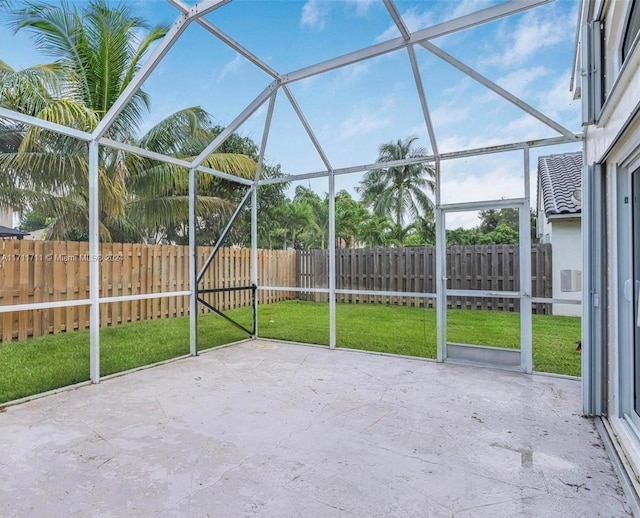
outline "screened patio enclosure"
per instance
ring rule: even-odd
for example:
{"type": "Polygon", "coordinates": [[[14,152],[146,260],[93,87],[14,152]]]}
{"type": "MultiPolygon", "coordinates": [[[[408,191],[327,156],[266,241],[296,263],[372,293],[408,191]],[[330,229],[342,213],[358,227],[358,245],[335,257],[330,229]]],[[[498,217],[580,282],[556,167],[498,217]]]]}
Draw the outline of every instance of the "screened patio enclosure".
{"type": "MultiPolygon", "coordinates": [[[[566,145],[581,146],[582,134],[568,129],[509,91],[444,50],[438,39],[464,32],[547,4],[549,0],[511,0],[416,30],[409,30],[394,0],[384,0],[384,5],[400,36],[301,68],[277,70],[264,57],[250,51],[216,25],[216,13],[231,8],[232,0],[205,0],[195,5],[188,5],[179,0],[168,0],[178,13],[176,21],[116,102],[91,133],[0,108],[0,117],[87,143],[89,194],[89,257],[99,257],[100,227],[99,152],[105,148],[184,168],[189,174],[189,289],[143,295],[101,296],[100,262],[92,260],[89,266],[89,299],[0,306],[1,313],[31,310],[42,310],[72,305],[90,307],[90,379],[94,383],[100,382],[100,331],[101,308],[112,303],[166,297],[189,297],[190,333],[190,356],[196,356],[199,350],[198,323],[204,308],[227,319],[249,338],[261,338],[260,292],[286,292],[310,295],[329,304],[326,317],[327,345],[333,350],[339,343],[336,316],[338,298],[376,296],[406,298],[430,302],[436,309],[436,359],[497,366],[527,373],[533,372],[532,347],[532,304],[571,303],[577,302],[532,296],[531,233],[531,155],[542,149],[566,145]],[[108,138],[108,132],[127,104],[189,27],[198,25],[270,78],[264,88],[192,162],[108,138]],[[372,290],[338,281],[336,262],[336,194],[343,179],[377,169],[384,169],[428,162],[436,171],[433,203],[436,229],[434,290],[428,291],[415,287],[372,290]],[[354,163],[337,167],[323,143],[320,129],[307,117],[305,107],[298,101],[294,91],[296,83],[364,62],[380,65],[378,59],[391,53],[402,54],[406,60],[407,76],[403,80],[412,84],[417,98],[415,109],[426,132],[431,152],[429,156],[377,163],[374,155],[365,163],[354,163]],[[262,219],[259,210],[262,190],[270,184],[316,181],[328,193],[327,252],[324,284],[305,284],[297,280],[282,282],[276,275],[260,275],[258,258],[258,229],[262,219]],[[466,149],[442,150],[429,106],[430,95],[420,63],[427,54],[507,104],[543,129],[541,137],[466,149]],[[517,209],[519,216],[519,247],[517,289],[481,290],[450,286],[447,281],[447,221],[461,213],[504,208],[517,209]],[[519,347],[510,349],[456,342],[447,337],[447,302],[452,296],[510,300],[519,307],[519,347]],[[518,158],[513,173],[520,184],[520,196],[457,200],[455,188],[446,192],[445,183],[452,166],[472,168],[479,157],[490,157],[500,160],[506,155],[518,158]],[[198,186],[208,175],[237,184],[244,194],[211,253],[199,261],[196,247],[198,186]],[[322,165],[317,171],[288,171],[282,177],[264,177],[265,151],[276,128],[271,124],[282,104],[294,113],[314,155],[311,159],[322,165]],[[249,282],[225,288],[210,288],[202,282],[238,217],[248,207],[251,213],[251,244],[249,282]],[[255,177],[249,179],[225,173],[203,165],[206,159],[258,111],[265,116],[255,177]],[[242,290],[251,298],[253,308],[251,322],[234,322],[212,302],[216,293],[242,290]]],[[[588,352],[588,341],[582,345],[588,352]]],[[[583,364],[583,373],[590,369],[583,364]]]]}

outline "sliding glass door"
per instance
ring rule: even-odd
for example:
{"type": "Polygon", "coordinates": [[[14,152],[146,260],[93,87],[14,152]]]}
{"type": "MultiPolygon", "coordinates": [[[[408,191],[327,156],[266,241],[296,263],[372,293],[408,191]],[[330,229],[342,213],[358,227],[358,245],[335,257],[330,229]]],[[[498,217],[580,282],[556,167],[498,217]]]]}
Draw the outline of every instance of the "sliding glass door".
{"type": "Polygon", "coordinates": [[[631,282],[629,288],[633,306],[633,326],[632,339],[634,355],[634,407],[636,414],[640,415],[640,168],[631,174],[631,194],[629,202],[631,206],[632,222],[631,236],[632,272],[631,282]]]}

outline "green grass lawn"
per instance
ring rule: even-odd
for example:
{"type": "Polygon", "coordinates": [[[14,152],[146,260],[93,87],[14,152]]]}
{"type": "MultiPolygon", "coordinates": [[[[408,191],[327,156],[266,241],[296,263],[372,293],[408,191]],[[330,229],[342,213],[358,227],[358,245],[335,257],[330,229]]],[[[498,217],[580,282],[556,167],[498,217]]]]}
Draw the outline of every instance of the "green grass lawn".
{"type": "MultiPolygon", "coordinates": [[[[401,306],[338,304],[336,314],[337,346],[413,356],[436,358],[436,310],[401,306]]],[[[533,352],[534,370],[580,377],[581,352],[577,351],[575,343],[581,336],[581,318],[541,315],[533,315],[533,352]]],[[[310,343],[328,344],[328,304],[296,301],[288,301],[259,308],[259,336],[310,343]]],[[[520,334],[520,314],[506,312],[471,310],[449,310],[447,316],[447,342],[519,348],[520,334]]]]}
{"type": "MultiPolygon", "coordinates": [[[[25,342],[0,343],[0,402],[7,401],[88,380],[89,376],[89,334],[87,330],[35,338],[25,342]]],[[[337,346],[431,358],[436,358],[435,310],[396,306],[337,304],[337,346]]],[[[126,324],[101,330],[101,374],[106,375],[187,354],[189,349],[189,318],[176,318],[126,324]]],[[[259,306],[259,336],[310,343],[328,344],[329,304],[295,301],[259,306]]],[[[574,342],[580,338],[580,318],[533,315],[534,368],[539,371],[580,376],[580,353],[576,351],[574,342]]],[[[454,342],[517,347],[519,342],[519,315],[514,313],[465,310],[449,310],[448,315],[448,341],[454,342]]],[[[247,338],[244,333],[214,314],[204,314],[198,320],[199,349],[209,348],[247,338]]],[[[250,307],[227,312],[233,318],[250,328],[251,316],[250,307]]]]}

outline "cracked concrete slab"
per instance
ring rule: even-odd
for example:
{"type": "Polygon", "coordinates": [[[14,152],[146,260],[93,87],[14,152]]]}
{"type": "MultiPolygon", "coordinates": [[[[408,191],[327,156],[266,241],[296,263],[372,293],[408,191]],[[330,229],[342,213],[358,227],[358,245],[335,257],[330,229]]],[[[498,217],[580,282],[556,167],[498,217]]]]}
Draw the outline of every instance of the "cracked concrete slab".
{"type": "Polygon", "coordinates": [[[592,420],[579,416],[580,385],[578,381],[344,351],[258,341],[245,343],[8,408],[0,417],[0,516],[58,517],[81,516],[234,517],[429,516],[438,517],[589,516],[618,517],[631,515],[618,481],[592,420]]]}

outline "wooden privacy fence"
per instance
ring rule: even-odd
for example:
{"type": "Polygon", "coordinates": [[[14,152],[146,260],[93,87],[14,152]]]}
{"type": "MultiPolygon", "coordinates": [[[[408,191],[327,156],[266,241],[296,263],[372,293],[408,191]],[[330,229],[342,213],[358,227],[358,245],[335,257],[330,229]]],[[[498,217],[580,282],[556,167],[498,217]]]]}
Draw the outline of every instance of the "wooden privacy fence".
{"type": "MultiPolygon", "coordinates": [[[[57,242],[0,240],[0,302],[2,306],[32,303],[89,299],[89,251],[87,242],[57,242]]],[[[100,245],[100,298],[185,291],[189,289],[188,246],[104,243],[100,245]]],[[[336,285],[338,289],[435,293],[435,250],[431,248],[378,248],[374,249],[341,249],[336,251],[336,285]]],[[[519,289],[518,246],[512,245],[450,246],[447,251],[448,287],[454,289],[515,291],[519,289]]],[[[299,251],[258,250],[259,285],[266,286],[328,288],[328,250],[299,251]]],[[[89,305],[0,313],[0,339],[4,341],[89,328],[89,305]]],[[[104,303],[100,306],[101,326],[152,319],[167,318],[189,315],[188,296],[166,297],[145,300],[104,303]]],[[[200,284],[199,289],[250,286],[250,253],[248,249],[222,248],[200,284]]],[[[552,294],[551,244],[537,244],[532,249],[532,296],[550,298],[552,294]]],[[[512,299],[450,296],[448,302],[450,308],[484,309],[519,311],[519,301],[512,299]]],[[[433,307],[434,300],[414,297],[338,294],[338,303],[381,303],[433,307]]],[[[251,291],[241,291],[203,294],[205,300],[222,311],[251,305],[251,291]]],[[[328,301],[328,295],[269,290],[259,290],[259,303],[270,303],[293,299],[328,301]]],[[[202,266],[212,247],[198,247],[198,264],[202,266]]],[[[533,304],[535,313],[550,313],[550,304],[533,304]]]]}
{"type": "MultiPolygon", "coordinates": [[[[407,248],[336,249],[336,289],[378,291],[392,291],[416,293],[435,293],[435,247],[407,248]]],[[[451,289],[499,291],[519,291],[519,245],[478,245],[474,246],[451,246],[447,248],[447,286],[451,289]]],[[[310,288],[328,288],[328,250],[323,250],[300,251],[298,256],[299,286],[310,288]]],[[[552,298],[552,249],[550,244],[537,244],[532,247],[532,296],[552,298]]],[[[516,299],[449,296],[448,308],[483,309],[518,311],[520,302],[516,299]]],[[[337,301],[348,303],[379,303],[433,307],[436,300],[413,297],[398,297],[383,295],[338,294],[337,301]]],[[[550,304],[533,304],[533,313],[551,313],[550,304]]],[[[302,293],[301,298],[320,301],[328,298],[324,294],[302,293]]]]}
{"type": "MultiPolygon", "coordinates": [[[[89,266],[91,259],[87,242],[57,242],[0,240],[0,306],[19,304],[89,299],[89,266]]],[[[189,290],[188,246],[103,243],[100,248],[100,297],[108,297],[181,291],[189,290]]],[[[35,310],[0,313],[0,339],[4,341],[89,328],[89,305],[40,310],[35,310]]],[[[167,318],[189,315],[189,301],[187,296],[157,298],[139,301],[101,303],[101,326],[151,319],[167,318]]],[[[250,285],[250,253],[248,249],[222,248],[199,285],[201,289],[250,285]]],[[[258,250],[259,282],[264,285],[281,286],[293,286],[297,281],[296,251],[258,250]]],[[[204,299],[222,310],[226,310],[251,305],[250,290],[203,295],[204,299]]],[[[259,302],[268,303],[296,298],[298,294],[281,291],[259,291],[259,302]]],[[[198,264],[202,265],[213,247],[198,247],[198,264]]]]}

